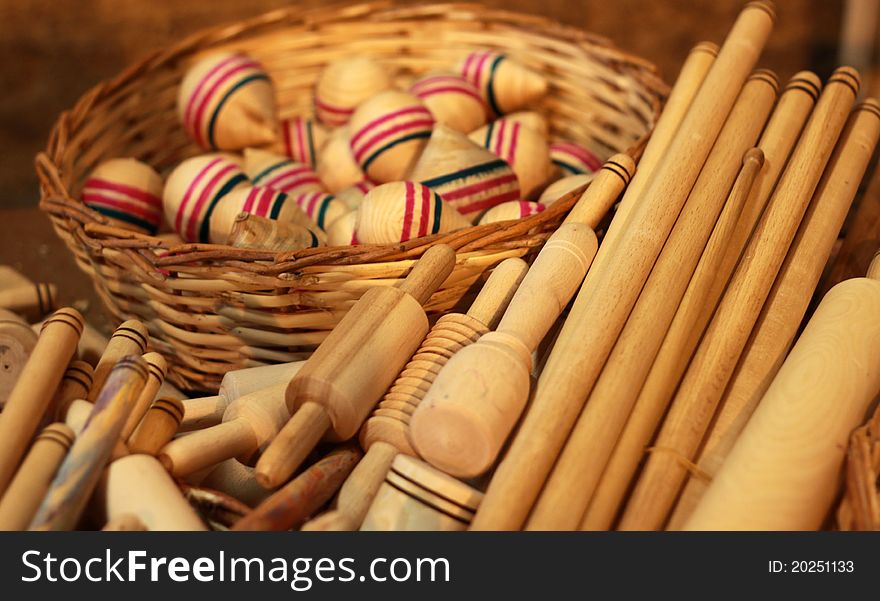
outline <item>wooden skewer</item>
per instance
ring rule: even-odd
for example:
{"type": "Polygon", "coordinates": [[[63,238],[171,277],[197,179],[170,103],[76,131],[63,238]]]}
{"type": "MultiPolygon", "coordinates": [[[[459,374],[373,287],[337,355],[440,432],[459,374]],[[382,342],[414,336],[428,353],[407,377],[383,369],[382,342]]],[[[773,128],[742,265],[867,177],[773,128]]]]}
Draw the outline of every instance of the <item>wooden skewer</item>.
{"type": "MultiPolygon", "coordinates": [[[[702,472],[711,477],[716,473],[775,375],[794,339],[844,220],[858,189],[880,135],[880,105],[872,98],[856,107],[820,182],[797,234],[758,318],[749,341],[721,401],[717,416],[704,444],[697,464],[702,472]]],[[[690,477],[669,524],[670,529],[679,529],[693,510],[707,487],[707,481],[690,477]]]]}
{"type": "Polygon", "coordinates": [[[88,421],[61,465],[43,501],[30,524],[30,530],[69,530],[74,528],[95,488],[108,461],[127,417],[146,381],[147,369],[144,360],[138,355],[130,355],[119,360],[110,373],[88,421]]]}
{"type": "Polygon", "coordinates": [[[30,321],[38,321],[54,309],[57,296],[57,287],[53,284],[38,283],[21,285],[0,289],[0,308],[8,310],[21,315],[30,321]]]}
{"type": "Polygon", "coordinates": [[[0,531],[15,531],[27,529],[53,478],[64,457],[74,440],[74,432],[63,423],[55,423],[48,426],[38,435],[18,472],[0,501],[0,531]]]}
{"type": "Polygon", "coordinates": [[[181,401],[168,398],[159,398],[150,408],[140,425],[130,438],[128,445],[130,453],[141,453],[155,456],[172,438],[176,433],[183,416],[183,405],[181,401]]]}
{"type": "Polygon", "coordinates": [[[753,230],[771,194],[819,94],[821,82],[813,73],[803,72],[794,76],[788,83],[757,147],[764,153],[764,165],[744,206],[728,203],[723,210],[668,330],[632,411],[581,523],[581,529],[606,530],[610,528],[633,476],[698,342],[753,230]]]}
{"type": "Polygon", "coordinates": [[[350,473],[362,456],[360,449],[354,444],[348,444],[332,452],[310,467],[262,503],[250,513],[236,523],[232,529],[238,531],[288,530],[299,526],[329,500],[350,473]]]}
{"type": "Polygon", "coordinates": [[[814,530],[820,527],[839,491],[839,480],[850,433],[863,421],[865,413],[880,390],[880,319],[880,281],[869,278],[854,278],[837,285],[824,297],[704,495],[683,528],[691,530],[814,530]]]}
{"type": "Polygon", "coordinates": [[[122,323],[113,333],[104,352],[94,370],[93,383],[86,400],[93,402],[97,399],[112,368],[122,357],[135,354],[140,355],[145,352],[149,334],[146,326],[136,320],[129,320],[122,323]]]}
{"type": "Polygon", "coordinates": [[[455,252],[447,245],[437,245],[428,250],[415,265],[409,275],[399,287],[372,287],[350,310],[291,381],[287,391],[288,406],[292,414],[291,420],[275,438],[257,463],[257,479],[264,487],[273,488],[285,481],[328,430],[336,440],[347,440],[356,434],[374,406],[418,347],[428,330],[428,323],[422,306],[451,273],[455,262],[455,252]]]}
{"type": "Polygon", "coordinates": [[[44,415],[75,351],[77,342],[82,331],[83,320],[79,312],[71,308],[61,308],[46,321],[40,336],[0,415],[0,496],[4,493],[44,415]]]}
{"type": "Polygon", "coordinates": [[[763,163],[763,154],[757,149],[749,150],[757,141],[776,99],[778,84],[775,75],[765,70],[754,72],[746,83],[676,222],[576,424],[532,512],[526,529],[576,529],[647,375],[729,193],[733,202],[743,204],[763,163]]]}
{"type": "Polygon", "coordinates": [[[84,399],[92,385],[93,377],[93,367],[85,361],[73,360],[67,368],[52,402],[55,419],[64,420],[70,406],[76,399],[84,399]]]}
{"type": "Polygon", "coordinates": [[[662,529],[677,497],[686,472],[675,453],[692,460],[718,404],[800,223],[847,118],[859,86],[858,73],[843,66],[834,72],[824,90],[757,229],[673,400],[656,442],[656,446],[667,451],[651,454],[622,516],[621,529],[662,529]]]}
{"type": "Polygon", "coordinates": [[[27,362],[33,349],[37,342],[38,336],[21,317],[9,311],[0,309],[0,367],[0,410],[5,403],[27,362]]]}
{"type": "Polygon", "coordinates": [[[517,529],[522,526],[617,337],[686,198],[771,30],[774,18],[772,3],[751,1],[741,12],[672,142],[625,223],[617,219],[612,220],[609,233],[618,228],[626,228],[611,245],[607,237],[599,252],[594,266],[584,282],[537,384],[532,404],[505,458],[496,470],[471,529],[517,529]]]}
{"type": "Polygon", "coordinates": [[[120,436],[122,440],[128,441],[149,410],[165,378],[167,371],[167,363],[161,354],[153,352],[142,355],[148,367],[148,377],[145,385],[123,428],[120,436]]]}

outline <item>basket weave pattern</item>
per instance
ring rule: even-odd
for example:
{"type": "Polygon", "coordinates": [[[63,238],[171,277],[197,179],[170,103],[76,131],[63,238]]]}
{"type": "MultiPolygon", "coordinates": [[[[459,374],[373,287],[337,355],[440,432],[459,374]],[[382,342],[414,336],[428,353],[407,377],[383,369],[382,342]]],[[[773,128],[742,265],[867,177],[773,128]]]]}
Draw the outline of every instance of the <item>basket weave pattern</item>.
{"type": "Polygon", "coordinates": [[[154,52],[116,77],[93,88],[55,122],[46,150],[35,158],[41,185],[41,207],[82,268],[93,280],[97,293],[116,320],[139,318],[150,330],[152,347],[169,359],[169,381],[188,390],[213,391],[227,370],[305,358],[368,287],[391,284],[405,276],[416,259],[433,244],[446,243],[458,251],[455,271],[426,307],[435,314],[450,309],[484,273],[503,259],[535,252],[578,197],[573,193],[540,214],[515,222],[496,223],[386,246],[327,247],[283,253],[205,244],[172,245],[165,240],[116,228],[78,200],[83,180],[100,161],[125,155],[145,161],[165,174],[180,160],[200,153],[176,120],[175,104],[178,84],[189,65],[207,52],[231,49],[248,53],[265,66],[275,85],[281,116],[312,115],[312,88],[324,64],[355,53],[371,56],[393,71],[402,85],[428,70],[452,66],[471,50],[500,50],[547,77],[551,90],[540,109],[548,116],[552,138],[577,142],[607,155],[623,151],[638,157],[668,89],[650,63],[617,50],[607,40],[542,18],[466,4],[402,6],[381,2],[306,10],[281,9],[241,23],[202,31],[167,49],[154,52]]]}

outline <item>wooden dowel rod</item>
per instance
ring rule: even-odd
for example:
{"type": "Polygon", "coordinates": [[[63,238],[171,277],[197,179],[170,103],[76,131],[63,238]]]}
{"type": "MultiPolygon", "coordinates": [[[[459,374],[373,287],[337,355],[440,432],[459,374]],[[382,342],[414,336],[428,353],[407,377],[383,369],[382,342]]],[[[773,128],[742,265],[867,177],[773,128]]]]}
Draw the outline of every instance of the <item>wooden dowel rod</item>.
{"type": "Polygon", "coordinates": [[[167,363],[161,355],[153,351],[142,356],[148,367],[148,377],[145,385],[123,428],[120,436],[122,440],[128,441],[152,405],[158,391],[164,381],[167,370],[167,363]]]}
{"type": "Polygon", "coordinates": [[[719,133],[772,28],[774,17],[772,3],[751,1],[741,12],[662,160],[624,223],[613,220],[610,229],[627,228],[612,244],[603,244],[597,256],[596,263],[584,282],[536,387],[533,401],[505,458],[498,467],[472,524],[472,529],[517,529],[522,526],[604,363],[719,133]]]}
{"type": "Polygon", "coordinates": [[[160,398],[151,406],[140,425],[130,438],[128,445],[130,453],[141,453],[155,456],[172,438],[177,432],[183,416],[182,402],[175,399],[160,398]]]}
{"type": "Polygon", "coordinates": [[[0,407],[0,411],[12,391],[37,342],[38,333],[33,330],[22,317],[4,309],[0,309],[0,366],[0,407]]]}
{"type": "Polygon", "coordinates": [[[40,320],[55,308],[57,289],[54,284],[37,283],[21,285],[0,289],[0,308],[19,314],[31,322],[40,320]]]}
{"type": "Polygon", "coordinates": [[[113,367],[122,357],[130,355],[140,355],[145,352],[148,341],[148,330],[143,324],[135,320],[129,320],[122,323],[113,333],[94,371],[93,380],[93,385],[86,400],[93,402],[99,395],[109,374],[113,367]]]}
{"type": "Polygon", "coordinates": [[[796,232],[844,125],[858,91],[859,77],[854,70],[842,66],[833,73],[824,90],[747,249],[674,397],[655,444],[664,451],[649,456],[621,520],[621,529],[662,529],[679,494],[686,470],[675,453],[692,460],[713,415],[796,232]]]}
{"type": "Polygon", "coordinates": [[[93,367],[85,361],[73,360],[67,368],[52,403],[52,408],[56,419],[63,420],[72,402],[86,397],[93,381],[93,367]]]}

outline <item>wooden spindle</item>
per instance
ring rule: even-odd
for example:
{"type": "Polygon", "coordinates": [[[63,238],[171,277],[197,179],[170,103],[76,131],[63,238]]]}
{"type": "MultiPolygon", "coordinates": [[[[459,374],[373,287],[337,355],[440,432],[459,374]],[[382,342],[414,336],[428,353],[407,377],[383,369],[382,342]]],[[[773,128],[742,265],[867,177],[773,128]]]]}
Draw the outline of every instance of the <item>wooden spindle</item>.
{"type": "Polygon", "coordinates": [[[21,285],[0,289],[0,308],[22,316],[29,321],[38,321],[54,309],[56,305],[57,287],[53,284],[38,283],[21,285]]]}
{"type": "Polygon", "coordinates": [[[136,320],[128,320],[119,325],[112,335],[104,352],[94,370],[93,383],[86,400],[93,402],[97,399],[111,371],[121,358],[130,355],[140,355],[145,353],[149,338],[149,333],[146,327],[140,322],[136,320]]]}
{"type": "Polygon", "coordinates": [[[161,354],[153,352],[142,355],[148,369],[148,377],[143,389],[131,411],[120,435],[121,440],[128,441],[139,424],[147,413],[154,401],[167,373],[167,363],[161,354]]]}
{"type": "Polygon", "coordinates": [[[63,420],[72,402],[86,397],[92,385],[93,379],[93,369],[91,365],[83,361],[73,360],[67,368],[51,404],[55,419],[63,420]]]}
{"type": "Polygon", "coordinates": [[[132,435],[128,444],[130,453],[142,453],[154,456],[168,443],[177,432],[183,417],[183,403],[179,400],[167,398],[160,398],[150,407],[139,426],[132,435]]]}

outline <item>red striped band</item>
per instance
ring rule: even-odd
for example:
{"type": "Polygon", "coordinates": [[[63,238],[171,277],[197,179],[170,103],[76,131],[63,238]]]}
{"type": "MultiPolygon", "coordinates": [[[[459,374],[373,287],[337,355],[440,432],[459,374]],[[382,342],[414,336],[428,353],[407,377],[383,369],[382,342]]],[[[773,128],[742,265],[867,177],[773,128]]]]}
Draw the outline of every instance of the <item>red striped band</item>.
{"type": "Polygon", "coordinates": [[[139,217],[153,225],[158,225],[161,221],[161,212],[147,209],[143,205],[112,197],[96,192],[87,192],[84,190],[82,196],[83,202],[88,205],[101,205],[113,208],[139,217]]]}
{"type": "Polygon", "coordinates": [[[205,205],[213,194],[214,190],[227,174],[234,170],[237,170],[237,165],[231,163],[226,165],[216,173],[202,190],[200,195],[189,215],[186,237],[190,240],[196,240],[196,229],[199,225],[199,219],[198,217],[205,205]]]}
{"type": "Polygon", "coordinates": [[[179,233],[183,233],[183,219],[186,212],[186,208],[190,200],[192,195],[208,172],[216,165],[225,159],[221,157],[216,157],[204,167],[202,169],[191,182],[184,195],[175,217],[175,230],[179,233]]]}
{"type": "Polygon", "coordinates": [[[156,207],[161,210],[162,203],[161,198],[143,190],[130,186],[116,182],[94,178],[88,178],[84,184],[84,188],[92,188],[97,190],[101,190],[115,192],[126,196],[133,200],[140,201],[152,207],[156,207]]]}
{"type": "MultiPolygon", "coordinates": [[[[354,157],[357,162],[361,163],[364,155],[372,151],[374,147],[399,134],[406,131],[414,129],[429,129],[433,126],[434,121],[427,109],[418,108],[424,111],[430,116],[428,118],[412,120],[397,124],[383,131],[379,132],[371,138],[367,140],[364,145],[354,151],[354,157]]],[[[354,142],[351,147],[354,148],[354,142]]]]}

